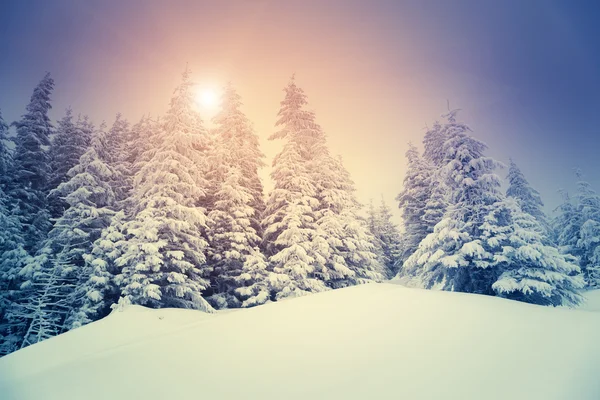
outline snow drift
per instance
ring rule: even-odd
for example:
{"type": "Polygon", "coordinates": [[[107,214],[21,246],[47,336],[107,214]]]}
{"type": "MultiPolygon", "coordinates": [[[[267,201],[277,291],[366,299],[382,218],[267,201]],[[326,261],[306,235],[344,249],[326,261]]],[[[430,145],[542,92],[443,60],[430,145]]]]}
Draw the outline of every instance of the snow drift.
{"type": "MultiPolygon", "coordinates": [[[[0,359],[0,396],[3,400],[130,399],[371,399],[600,399],[600,312],[600,304],[589,304],[587,309],[575,310],[543,307],[483,296],[412,289],[390,284],[371,284],[322,293],[248,309],[211,315],[193,311],[168,309],[158,310],[130,307],[99,321],[27,348],[0,359]]],[[[596,292],[594,302],[600,299],[596,292]]]]}

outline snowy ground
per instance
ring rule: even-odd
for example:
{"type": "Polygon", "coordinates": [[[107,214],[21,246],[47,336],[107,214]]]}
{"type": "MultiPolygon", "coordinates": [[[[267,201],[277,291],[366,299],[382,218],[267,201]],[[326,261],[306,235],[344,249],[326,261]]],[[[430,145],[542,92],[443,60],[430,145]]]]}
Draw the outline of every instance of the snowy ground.
{"type": "Polygon", "coordinates": [[[0,398],[4,400],[131,399],[353,399],[600,399],[600,291],[591,293],[589,303],[581,310],[553,309],[482,296],[412,289],[390,284],[371,284],[266,305],[251,309],[209,315],[188,310],[151,310],[140,307],[131,307],[90,325],[49,340],[0,359],[0,398]]]}

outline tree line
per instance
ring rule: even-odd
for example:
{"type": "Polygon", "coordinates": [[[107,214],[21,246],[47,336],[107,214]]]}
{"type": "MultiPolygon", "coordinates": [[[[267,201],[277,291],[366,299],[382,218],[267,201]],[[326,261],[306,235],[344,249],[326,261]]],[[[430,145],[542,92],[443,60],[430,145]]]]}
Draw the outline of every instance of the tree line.
{"type": "Polygon", "coordinates": [[[402,233],[392,221],[391,209],[384,203],[364,209],[357,199],[354,184],[341,159],[330,153],[326,136],[308,105],[307,96],[292,78],[285,88],[271,140],[281,141],[282,149],[272,162],[273,189],[266,195],[257,171],[265,165],[257,134],[242,109],[242,99],[230,83],[224,90],[221,108],[213,120],[214,129],[207,129],[194,105],[194,84],[187,68],[164,116],[156,118],[144,117],[132,126],[119,113],[111,125],[94,125],[88,117],[75,117],[69,108],[55,127],[48,116],[55,83],[48,73],[36,87],[21,119],[13,123],[17,135],[9,138],[9,127],[0,116],[0,340],[0,356],[103,317],[113,308],[131,304],[198,309],[207,312],[225,308],[250,307],[288,298],[392,278],[415,286],[500,296],[542,305],[575,305],[582,301],[580,289],[599,284],[597,261],[600,238],[600,199],[583,180],[575,204],[566,197],[555,224],[544,215],[540,197],[513,162],[509,170],[507,194],[500,192],[500,179],[494,172],[500,163],[484,155],[486,146],[472,136],[453,110],[425,134],[422,154],[412,145],[407,153],[408,169],[398,200],[403,219],[402,233]]]}

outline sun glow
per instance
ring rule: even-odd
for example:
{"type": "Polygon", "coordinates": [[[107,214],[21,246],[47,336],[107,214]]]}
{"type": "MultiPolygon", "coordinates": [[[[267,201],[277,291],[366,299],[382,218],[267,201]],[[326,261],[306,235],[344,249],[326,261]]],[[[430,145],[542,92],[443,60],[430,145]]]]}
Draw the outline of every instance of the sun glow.
{"type": "Polygon", "coordinates": [[[199,90],[196,95],[196,102],[201,108],[209,110],[213,110],[217,108],[219,104],[219,97],[215,90],[209,89],[204,88],[199,90]]]}

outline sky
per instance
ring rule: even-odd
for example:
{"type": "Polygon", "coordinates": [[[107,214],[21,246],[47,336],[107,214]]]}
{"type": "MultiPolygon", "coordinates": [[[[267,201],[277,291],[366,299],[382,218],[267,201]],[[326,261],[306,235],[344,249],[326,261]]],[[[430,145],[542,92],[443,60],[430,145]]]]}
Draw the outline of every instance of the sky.
{"type": "MultiPolygon", "coordinates": [[[[419,146],[426,129],[449,107],[461,109],[460,118],[472,128],[474,136],[490,145],[489,154],[506,164],[511,156],[544,198],[548,212],[560,204],[559,188],[575,190],[573,168],[582,168],[585,178],[600,191],[599,123],[600,99],[600,3],[592,1],[544,0],[448,0],[396,1],[315,0],[195,1],[109,0],[94,2],[71,0],[17,0],[0,2],[0,109],[7,122],[20,118],[35,86],[48,70],[56,80],[51,117],[58,120],[69,105],[78,113],[88,114],[95,121],[111,122],[119,111],[134,124],[143,114],[160,115],[166,111],[173,91],[187,63],[199,88],[219,88],[230,80],[244,99],[244,111],[253,122],[269,165],[282,144],[266,140],[273,132],[283,88],[292,74],[308,96],[310,106],[328,136],[331,152],[341,155],[356,184],[360,201],[383,198],[394,208],[406,169],[405,153],[411,141],[419,146]]],[[[271,188],[267,169],[263,171],[266,187],[271,188]]],[[[208,121],[211,110],[201,110],[208,121]]]]}

